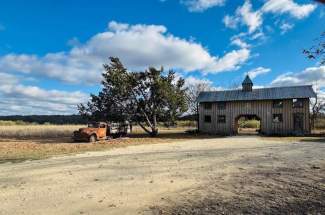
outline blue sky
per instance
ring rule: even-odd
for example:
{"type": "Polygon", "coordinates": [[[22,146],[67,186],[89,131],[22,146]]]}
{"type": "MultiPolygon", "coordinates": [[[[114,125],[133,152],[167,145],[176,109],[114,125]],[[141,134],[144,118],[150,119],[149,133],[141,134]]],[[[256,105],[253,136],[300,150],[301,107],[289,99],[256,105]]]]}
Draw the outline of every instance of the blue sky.
{"type": "Polygon", "coordinates": [[[219,89],[228,89],[241,82],[245,74],[250,73],[256,87],[288,85],[315,84],[322,90],[325,85],[325,68],[314,61],[307,60],[302,54],[302,50],[311,46],[315,38],[325,30],[325,6],[310,1],[290,0],[259,0],[253,1],[207,0],[153,0],[133,1],[129,0],[91,1],[82,0],[74,1],[53,0],[33,1],[1,1],[0,14],[0,115],[27,114],[65,114],[76,113],[76,104],[87,101],[89,94],[99,92],[102,66],[110,56],[118,56],[130,71],[138,71],[150,66],[163,66],[167,69],[173,69],[190,84],[206,82],[219,89]]]}

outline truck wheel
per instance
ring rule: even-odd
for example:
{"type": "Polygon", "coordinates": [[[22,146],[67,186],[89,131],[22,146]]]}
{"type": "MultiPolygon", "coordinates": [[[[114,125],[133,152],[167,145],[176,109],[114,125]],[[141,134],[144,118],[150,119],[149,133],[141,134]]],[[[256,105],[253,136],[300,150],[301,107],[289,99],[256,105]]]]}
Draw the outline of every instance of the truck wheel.
{"type": "Polygon", "coordinates": [[[96,135],[91,135],[89,139],[89,142],[92,143],[96,142],[96,138],[97,140],[96,135]]]}

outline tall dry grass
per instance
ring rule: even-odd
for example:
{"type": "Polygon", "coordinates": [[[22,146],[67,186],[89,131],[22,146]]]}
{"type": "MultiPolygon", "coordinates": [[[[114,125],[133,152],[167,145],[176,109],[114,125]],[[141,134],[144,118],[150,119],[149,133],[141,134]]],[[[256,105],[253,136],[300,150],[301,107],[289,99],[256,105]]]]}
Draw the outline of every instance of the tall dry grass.
{"type": "Polygon", "coordinates": [[[18,139],[39,138],[51,138],[64,137],[68,137],[72,136],[73,131],[86,126],[84,125],[37,125],[32,124],[28,125],[0,125],[0,138],[14,138],[18,139]]]}
{"type": "MultiPolygon", "coordinates": [[[[0,121],[0,138],[17,139],[41,139],[50,138],[67,137],[71,137],[74,131],[87,125],[58,125],[44,124],[40,125],[38,124],[30,124],[26,122],[20,121],[0,121]]],[[[161,125],[159,127],[159,132],[178,132],[185,129],[195,128],[195,122],[189,121],[181,121],[177,123],[177,127],[173,127],[167,128],[161,125]]],[[[135,125],[132,130],[132,134],[144,134],[143,129],[135,125]]]]}

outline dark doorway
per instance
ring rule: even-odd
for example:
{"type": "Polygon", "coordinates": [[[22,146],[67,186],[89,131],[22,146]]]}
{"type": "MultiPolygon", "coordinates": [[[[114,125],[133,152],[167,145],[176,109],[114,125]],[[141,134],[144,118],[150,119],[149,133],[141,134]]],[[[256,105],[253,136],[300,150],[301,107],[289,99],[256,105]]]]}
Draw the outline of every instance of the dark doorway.
{"type": "Polygon", "coordinates": [[[294,121],[294,132],[297,134],[303,134],[304,132],[304,117],[303,113],[294,113],[293,119],[294,121]]]}
{"type": "Polygon", "coordinates": [[[235,127],[235,131],[236,131],[238,135],[256,135],[260,134],[261,130],[261,121],[259,117],[255,115],[241,115],[236,118],[235,127]]]}

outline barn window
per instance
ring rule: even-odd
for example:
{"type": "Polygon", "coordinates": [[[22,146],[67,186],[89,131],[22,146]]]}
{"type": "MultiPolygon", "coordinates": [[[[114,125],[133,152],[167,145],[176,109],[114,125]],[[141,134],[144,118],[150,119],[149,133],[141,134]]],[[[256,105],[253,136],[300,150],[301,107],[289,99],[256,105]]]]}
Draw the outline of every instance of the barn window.
{"type": "Polygon", "coordinates": [[[225,110],[226,108],[226,103],[224,102],[218,102],[218,109],[221,110],[225,110]]]}
{"type": "Polygon", "coordinates": [[[211,116],[209,115],[205,115],[204,118],[204,122],[209,123],[211,123],[211,116]]]}
{"type": "Polygon", "coordinates": [[[273,123],[281,123],[283,120],[282,114],[273,114],[273,123]]]}
{"type": "Polygon", "coordinates": [[[212,103],[204,103],[204,109],[209,110],[213,109],[212,108],[212,103]]]}
{"type": "Polygon", "coordinates": [[[273,103],[273,108],[283,108],[283,100],[274,100],[273,103]]]}
{"type": "Polygon", "coordinates": [[[225,123],[226,121],[226,116],[224,115],[218,115],[218,123],[225,123]]]}
{"type": "Polygon", "coordinates": [[[293,99],[293,107],[296,108],[302,108],[303,106],[303,99],[293,99]]]}

